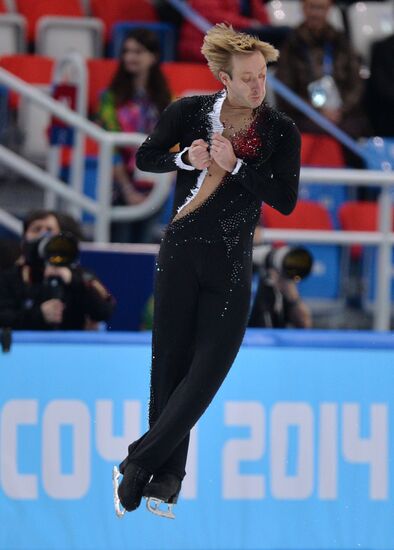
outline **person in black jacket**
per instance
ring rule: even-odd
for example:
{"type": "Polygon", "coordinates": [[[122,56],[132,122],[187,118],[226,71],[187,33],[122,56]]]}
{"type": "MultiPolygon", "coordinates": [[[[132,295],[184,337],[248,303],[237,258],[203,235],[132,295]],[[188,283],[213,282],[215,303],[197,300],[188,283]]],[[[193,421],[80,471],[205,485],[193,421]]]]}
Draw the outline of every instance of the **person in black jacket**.
{"type": "Polygon", "coordinates": [[[394,33],[382,40],[375,42],[372,47],[371,54],[371,63],[370,67],[371,73],[368,83],[368,92],[367,96],[370,115],[374,131],[376,135],[387,137],[394,138],[394,65],[393,61],[394,57],[394,33]]]}
{"type": "Polygon", "coordinates": [[[154,294],[155,303],[152,342],[151,394],[149,416],[150,429],[129,447],[127,456],[113,474],[117,515],[124,513],[120,505],[130,512],[138,507],[143,496],[147,497],[149,510],[173,518],[172,505],[177,500],[185,470],[190,430],[207,408],[226,376],[239,350],[247,323],[251,289],[253,232],[258,220],[262,200],[285,214],[290,214],[296,205],[300,163],[300,138],[298,130],[290,119],[264,104],[267,63],[276,60],[278,53],[272,46],[246,34],[237,32],[222,23],[207,32],[202,50],[214,75],[223,83],[225,89],[213,95],[181,98],[166,109],[154,131],[137,151],[137,166],[142,170],[152,172],[178,171],[173,214],[161,244],[157,263],[154,294]],[[169,503],[168,510],[162,510],[156,505],[163,502],[169,503]],[[179,154],[170,151],[177,143],[181,146],[179,154]]]}
{"type": "Polygon", "coordinates": [[[21,330],[80,330],[95,328],[100,321],[107,321],[111,316],[114,306],[114,301],[110,294],[94,274],[75,263],[59,266],[50,264],[39,257],[37,246],[43,237],[59,235],[62,230],[71,231],[75,239],[79,238],[77,224],[68,216],[46,210],[31,212],[25,219],[22,243],[22,255],[13,266],[0,273],[0,327],[21,330]]]}

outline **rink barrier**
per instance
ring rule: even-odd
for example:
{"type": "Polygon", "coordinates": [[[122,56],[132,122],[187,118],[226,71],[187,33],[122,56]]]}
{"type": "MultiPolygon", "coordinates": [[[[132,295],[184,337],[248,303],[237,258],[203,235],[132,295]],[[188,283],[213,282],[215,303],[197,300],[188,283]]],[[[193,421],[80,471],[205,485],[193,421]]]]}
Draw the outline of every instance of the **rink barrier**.
{"type": "Polygon", "coordinates": [[[0,355],[0,550],[101,550],[392,550],[394,546],[393,511],[393,487],[394,335],[368,332],[272,331],[248,330],[233,367],[209,408],[192,433],[187,472],[174,521],[156,518],[143,507],[119,521],[112,506],[111,468],[125,457],[128,444],[147,429],[151,334],[51,333],[14,333],[11,351],[0,355]]]}

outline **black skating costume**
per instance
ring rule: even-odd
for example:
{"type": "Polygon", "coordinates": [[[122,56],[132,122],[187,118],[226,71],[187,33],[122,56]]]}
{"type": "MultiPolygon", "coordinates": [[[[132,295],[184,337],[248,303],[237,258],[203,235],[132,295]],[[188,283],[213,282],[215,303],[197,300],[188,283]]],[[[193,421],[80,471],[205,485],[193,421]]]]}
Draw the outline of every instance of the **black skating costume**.
{"type": "MultiPolygon", "coordinates": [[[[155,300],[152,351],[151,394],[149,418],[150,430],[130,446],[128,456],[119,467],[122,474],[129,461],[151,473],[168,472],[184,478],[190,430],[204,412],[225,378],[237,354],[243,338],[248,316],[252,269],[252,245],[253,235],[263,201],[285,214],[289,214],[296,204],[300,162],[300,135],[293,122],[275,110],[264,105],[259,108],[250,128],[232,140],[234,152],[239,160],[233,174],[227,173],[213,193],[200,205],[182,217],[170,223],[161,244],[155,280],[155,300]]],[[[178,170],[174,204],[174,215],[196,195],[207,174],[183,163],[183,151],[196,139],[202,139],[209,143],[213,132],[221,132],[220,111],[227,92],[223,91],[213,95],[184,98],[171,104],[164,112],[156,128],[137,152],[137,164],[140,169],[151,172],[165,172],[178,170]],[[170,153],[170,149],[179,142],[181,153],[170,153]]]]}

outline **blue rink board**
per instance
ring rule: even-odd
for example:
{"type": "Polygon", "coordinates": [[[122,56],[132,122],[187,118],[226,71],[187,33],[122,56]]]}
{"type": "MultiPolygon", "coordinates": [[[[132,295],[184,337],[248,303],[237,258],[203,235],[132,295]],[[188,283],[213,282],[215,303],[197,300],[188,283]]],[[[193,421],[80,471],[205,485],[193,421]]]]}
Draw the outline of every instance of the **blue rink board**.
{"type": "Polygon", "coordinates": [[[24,549],[241,550],[394,549],[393,463],[394,335],[305,331],[249,331],[231,372],[194,433],[182,498],[177,505],[175,522],[155,517],[142,508],[120,520],[113,515],[111,470],[126,454],[127,443],[145,429],[149,386],[150,335],[16,333],[11,353],[0,356],[0,549],[24,549]]]}

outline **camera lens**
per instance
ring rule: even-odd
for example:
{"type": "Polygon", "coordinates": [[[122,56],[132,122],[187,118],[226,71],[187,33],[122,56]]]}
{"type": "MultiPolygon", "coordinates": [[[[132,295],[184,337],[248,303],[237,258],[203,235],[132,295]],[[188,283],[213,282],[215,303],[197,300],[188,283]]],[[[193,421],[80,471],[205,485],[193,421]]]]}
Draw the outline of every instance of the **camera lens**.
{"type": "Polygon", "coordinates": [[[313,260],[309,251],[301,247],[296,247],[294,248],[290,248],[284,256],[282,262],[282,272],[285,277],[296,280],[300,280],[308,276],[311,272],[313,260]]]}
{"type": "Polygon", "coordinates": [[[69,266],[75,261],[78,256],[78,243],[74,236],[70,233],[61,233],[50,238],[43,243],[42,254],[43,259],[50,264],[56,266],[69,266]]]}

